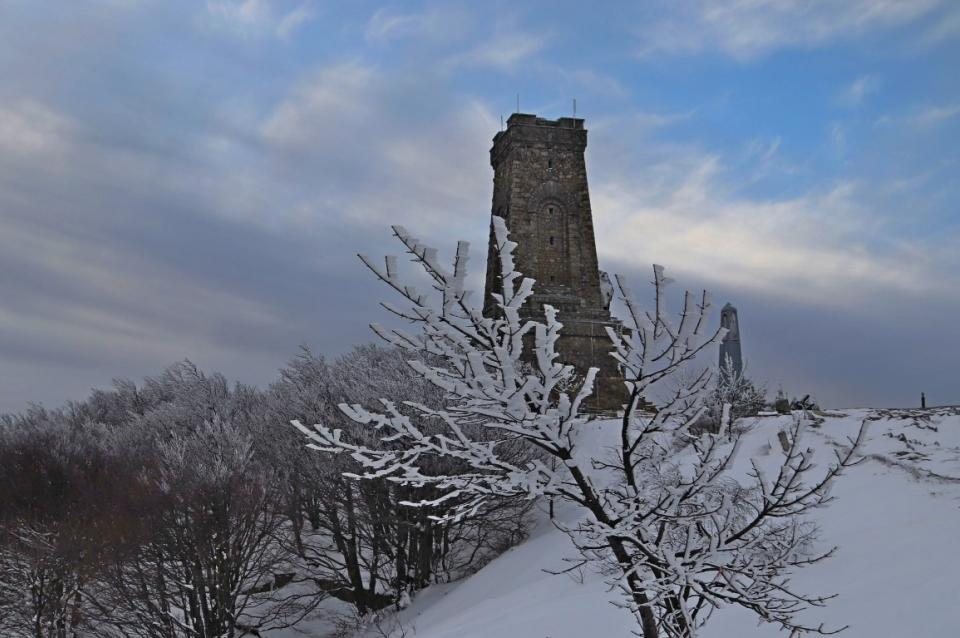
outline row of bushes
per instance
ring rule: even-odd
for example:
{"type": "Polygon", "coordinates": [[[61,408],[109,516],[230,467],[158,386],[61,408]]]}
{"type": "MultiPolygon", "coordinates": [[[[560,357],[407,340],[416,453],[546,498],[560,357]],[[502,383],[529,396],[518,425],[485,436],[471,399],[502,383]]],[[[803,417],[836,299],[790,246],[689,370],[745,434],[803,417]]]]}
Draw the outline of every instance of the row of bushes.
{"type": "MultiPolygon", "coordinates": [[[[57,410],[36,408],[0,419],[0,597],[0,635],[16,637],[123,636],[208,638],[256,635],[270,629],[294,625],[330,596],[349,603],[361,615],[402,601],[417,589],[466,574],[522,538],[528,502],[505,501],[481,518],[441,524],[434,521],[438,508],[401,505],[441,496],[425,489],[377,480],[347,480],[342,473],[357,469],[354,459],[305,448],[303,436],[288,424],[292,419],[333,424],[371,445],[386,445],[342,415],[337,405],[344,402],[372,407],[382,398],[440,406],[439,391],[410,373],[407,354],[368,345],[330,362],[305,350],[282,370],[279,379],[266,390],[228,383],[220,374],[207,375],[186,361],[141,384],[118,380],[110,391],[95,391],[88,399],[57,410]]],[[[438,459],[437,472],[458,469],[438,459]]]]}

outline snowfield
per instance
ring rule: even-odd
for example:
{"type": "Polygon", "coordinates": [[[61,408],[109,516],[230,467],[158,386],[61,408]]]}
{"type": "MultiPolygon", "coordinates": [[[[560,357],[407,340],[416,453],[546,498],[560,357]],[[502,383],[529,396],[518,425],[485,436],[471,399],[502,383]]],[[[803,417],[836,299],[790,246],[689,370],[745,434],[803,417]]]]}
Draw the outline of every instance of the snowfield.
{"type": "MultiPolygon", "coordinates": [[[[852,638],[880,638],[891,636],[942,638],[960,636],[960,424],[960,409],[887,411],[859,409],[822,413],[806,435],[806,445],[814,449],[825,468],[836,445],[855,435],[863,419],[869,422],[864,452],[866,460],[839,479],[832,504],[816,512],[824,549],[837,545],[834,557],[797,572],[792,582],[803,592],[838,594],[825,608],[809,610],[803,618],[809,624],[825,623],[827,630],[850,626],[842,635],[852,638]]],[[[462,582],[428,588],[406,609],[359,634],[365,637],[390,635],[423,638],[581,638],[587,636],[628,636],[637,628],[631,615],[613,604],[619,596],[608,589],[600,575],[585,569],[562,575],[546,573],[566,569],[577,553],[566,536],[541,515],[529,538],[462,582]]],[[[741,472],[750,457],[775,463],[780,452],[777,434],[789,421],[789,416],[749,419],[735,472],[741,472]]],[[[733,607],[719,610],[700,633],[703,638],[729,638],[785,636],[775,625],[758,625],[753,615],[733,607]]],[[[594,440],[581,442],[586,449],[601,450],[616,438],[616,421],[598,422],[594,440]]],[[[561,508],[557,516],[565,523],[574,522],[577,511],[561,508]]],[[[305,633],[318,637],[327,634],[318,627],[305,633]]]]}

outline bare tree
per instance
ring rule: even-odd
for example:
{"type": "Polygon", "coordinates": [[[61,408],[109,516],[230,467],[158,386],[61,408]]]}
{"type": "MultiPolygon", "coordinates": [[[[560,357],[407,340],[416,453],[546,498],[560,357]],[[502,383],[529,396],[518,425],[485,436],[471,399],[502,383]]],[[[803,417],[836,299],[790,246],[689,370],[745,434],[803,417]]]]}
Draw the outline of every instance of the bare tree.
{"type": "Polygon", "coordinates": [[[706,406],[706,413],[696,424],[701,430],[705,428],[715,432],[719,430],[724,413],[724,406],[728,406],[730,424],[731,428],[738,427],[736,423],[738,419],[755,416],[766,407],[766,387],[756,385],[746,374],[746,367],[739,371],[735,369],[732,358],[728,356],[721,366],[711,387],[705,398],[706,406]]]}
{"type": "Polygon", "coordinates": [[[101,636],[118,635],[109,621],[114,611],[103,593],[102,578],[108,557],[123,555],[137,534],[138,522],[131,516],[136,478],[100,427],[74,427],[63,413],[35,408],[18,417],[5,417],[0,425],[0,571],[0,633],[5,636],[42,638],[76,636],[97,628],[101,636]]]}
{"type": "Polygon", "coordinates": [[[293,559],[277,540],[287,520],[280,506],[277,472],[258,446],[268,422],[263,394],[242,385],[231,387],[221,375],[207,376],[185,362],[142,384],[118,381],[114,391],[97,391],[90,399],[53,412],[36,408],[23,415],[0,418],[0,635],[63,638],[91,635],[107,637],[200,638],[251,635],[296,623],[325,596],[311,583],[297,582],[293,559]]]}
{"type": "Polygon", "coordinates": [[[263,398],[253,389],[240,386],[231,389],[219,374],[208,378],[189,363],[171,367],[161,378],[148,381],[159,401],[134,420],[127,435],[138,439],[143,453],[141,484],[153,503],[147,513],[151,531],[132,554],[121,557],[112,565],[111,591],[117,606],[126,614],[125,630],[134,635],[155,638],[217,638],[250,635],[295,624],[317,605],[323,594],[295,583],[290,559],[276,539],[286,519],[277,503],[276,474],[255,447],[264,428],[263,398]]]}
{"type": "Polygon", "coordinates": [[[452,269],[443,268],[433,251],[398,226],[393,232],[432,281],[435,296],[406,284],[398,275],[396,258],[388,257],[382,268],[364,256],[362,261],[403,298],[404,306],[384,305],[417,328],[417,332],[373,328],[392,345],[442,358],[443,364],[412,360],[416,372],[446,393],[449,404],[440,410],[415,401],[384,401],[377,412],[356,404],[340,406],[354,421],[372,426],[391,447],[373,446],[323,422],[310,427],[294,422],[318,451],[347,453],[363,466],[363,478],[387,478],[399,484],[436,487],[443,495],[409,503],[423,508],[454,502],[440,520],[454,520],[481,512],[496,498],[553,496],[583,508],[584,519],[568,531],[585,559],[601,563],[624,596],[624,605],[637,615],[643,637],[693,636],[719,604],[736,604],[755,613],[760,619],[797,632],[827,632],[823,627],[804,627],[794,620],[797,610],[822,603],[826,597],[793,591],[787,574],[828,554],[812,554],[817,531],[802,516],[828,501],[829,486],[853,461],[859,438],[823,473],[811,478],[812,454],[800,444],[801,421],[788,432],[789,448],[771,475],[755,463],[745,485],[729,472],[738,449],[737,435],[727,436],[726,420],[718,433],[694,438],[689,426],[703,408],[700,398],[710,379],[706,370],[670,393],[652,412],[638,409],[656,386],[669,380],[723,334],[708,328],[709,295],[685,295],[678,323],[667,317],[664,269],[654,266],[654,307],[646,311],[637,303],[623,279],[617,277],[617,291],[627,310],[628,332],[610,335],[631,395],[619,425],[617,453],[611,458],[586,455],[579,444],[585,432],[598,427],[579,408],[591,391],[596,370],[590,370],[581,383],[573,383],[574,369],[557,361],[556,343],[562,328],[555,309],[545,306],[545,321],[522,320],[520,310],[533,293],[534,282],[516,271],[504,221],[495,217],[493,223],[500,263],[501,292],[493,297],[499,312],[485,317],[465,289],[468,245],[459,243],[452,269]],[[516,463],[508,454],[518,442],[539,450],[545,458],[516,463]],[[453,460],[469,469],[455,474],[431,471],[437,458],[453,460]],[[535,364],[530,370],[521,364],[530,341],[535,364]]]}
{"type": "MultiPolygon", "coordinates": [[[[359,485],[341,476],[351,466],[348,459],[324,455],[308,455],[289,432],[280,429],[270,436],[270,453],[279,467],[284,469],[284,507],[289,523],[280,538],[289,552],[300,559],[299,568],[322,590],[353,604],[361,615],[391,604],[394,600],[387,570],[389,544],[387,528],[390,506],[384,481],[372,481],[359,485]]],[[[324,359],[305,350],[281,371],[281,380],[271,386],[271,412],[277,423],[289,420],[293,414],[308,414],[323,420],[336,418],[335,407],[343,388],[324,359]]]]}
{"type": "MultiPolygon", "coordinates": [[[[465,517],[457,521],[436,521],[437,515],[449,506],[411,508],[400,504],[405,501],[431,499],[441,495],[436,487],[406,485],[379,478],[358,482],[344,477],[344,473],[361,471],[361,464],[345,456],[311,453],[303,448],[302,439],[288,428],[272,437],[276,457],[290,469],[287,478],[287,510],[292,522],[288,539],[291,552],[303,558],[303,567],[321,588],[353,604],[361,615],[391,604],[398,604],[410,593],[435,582],[461,576],[523,538],[529,502],[501,501],[482,518],[465,517]]],[[[407,362],[412,354],[393,348],[360,346],[330,364],[306,350],[282,371],[282,380],[272,386],[274,413],[285,421],[298,417],[335,424],[371,446],[391,447],[375,435],[347,418],[336,406],[342,402],[375,407],[380,397],[413,398],[426,405],[441,407],[444,396],[440,390],[416,375],[407,362]]],[[[446,460],[442,460],[450,473],[457,470],[446,460]]]]}

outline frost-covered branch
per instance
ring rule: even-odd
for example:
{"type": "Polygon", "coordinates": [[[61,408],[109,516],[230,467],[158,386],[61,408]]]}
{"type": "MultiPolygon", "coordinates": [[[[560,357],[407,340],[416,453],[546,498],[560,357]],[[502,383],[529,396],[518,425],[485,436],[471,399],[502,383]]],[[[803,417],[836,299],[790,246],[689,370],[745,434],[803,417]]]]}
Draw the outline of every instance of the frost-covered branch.
{"type": "Polygon", "coordinates": [[[384,402],[377,412],[355,404],[340,407],[352,421],[370,427],[382,444],[374,446],[325,423],[295,425],[318,451],[349,454],[363,469],[351,475],[358,480],[377,478],[407,485],[436,487],[438,497],[405,503],[411,507],[439,507],[437,518],[450,521],[481,513],[494,498],[552,496],[584,508],[582,521],[566,530],[585,559],[599,563],[624,595],[623,605],[637,615],[644,638],[694,636],[716,607],[732,603],[750,610],[761,619],[798,632],[829,632],[824,627],[805,627],[793,620],[801,609],[822,604],[828,597],[798,593],[790,587],[789,572],[830,555],[814,552],[817,531],[802,515],[828,502],[831,484],[856,458],[857,439],[818,477],[811,453],[800,445],[804,424],[798,420],[787,434],[790,446],[771,476],[757,462],[743,483],[732,476],[741,434],[729,427],[730,407],[725,405],[719,431],[698,436],[691,427],[704,409],[703,395],[711,380],[707,370],[695,371],[698,355],[722,340],[725,330],[709,328],[710,295],[685,293],[677,320],[667,312],[667,279],[661,266],[654,266],[654,309],[645,310],[620,276],[615,288],[626,311],[626,330],[608,332],[630,396],[618,425],[618,448],[614,457],[590,457],[579,447],[584,435],[595,436],[599,425],[580,408],[592,390],[596,369],[589,370],[580,384],[572,367],[559,361],[556,346],[562,330],[556,309],[544,305],[542,322],[522,318],[520,310],[533,293],[534,281],[517,273],[504,219],[493,217],[493,235],[499,263],[500,292],[493,296],[494,311],[484,315],[464,287],[467,245],[459,243],[452,268],[442,266],[435,252],[398,226],[393,232],[432,283],[433,293],[424,294],[403,282],[394,257],[385,258],[383,268],[364,256],[362,261],[402,298],[403,306],[384,305],[413,327],[408,331],[373,328],[391,344],[435,357],[410,361],[417,373],[446,394],[445,408],[431,408],[416,402],[384,402]],[[452,460],[459,472],[436,471],[435,458],[452,460]],[[512,452],[519,444],[537,452],[521,463],[512,452]]]}

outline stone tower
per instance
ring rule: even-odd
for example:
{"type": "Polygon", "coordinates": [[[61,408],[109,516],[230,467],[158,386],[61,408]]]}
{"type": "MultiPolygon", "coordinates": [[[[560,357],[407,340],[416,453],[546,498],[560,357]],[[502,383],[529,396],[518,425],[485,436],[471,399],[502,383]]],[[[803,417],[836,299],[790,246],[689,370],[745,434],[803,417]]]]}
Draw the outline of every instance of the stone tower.
{"type": "MultiPolygon", "coordinates": [[[[509,117],[506,130],[496,134],[490,154],[494,175],[492,213],[505,219],[512,240],[518,243],[515,255],[518,271],[536,280],[535,293],[528,302],[525,313],[530,318],[542,318],[544,303],[557,307],[563,327],[558,345],[561,361],[574,365],[582,375],[591,367],[599,368],[596,385],[589,407],[601,411],[612,411],[620,408],[626,399],[625,388],[615,361],[609,354],[613,347],[606,333],[607,326],[619,331],[622,325],[610,316],[609,282],[599,272],[584,154],[588,134],[581,119],[563,117],[555,121],[518,113],[509,117]]],[[[490,294],[501,289],[491,233],[486,283],[486,311],[492,312],[490,294]]]]}
{"type": "Polygon", "coordinates": [[[719,350],[719,363],[721,374],[725,374],[725,363],[728,357],[730,358],[734,374],[738,376],[742,374],[743,368],[739,325],[737,309],[728,302],[721,311],[721,327],[726,328],[727,332],[721,342],[719,350]]]}

